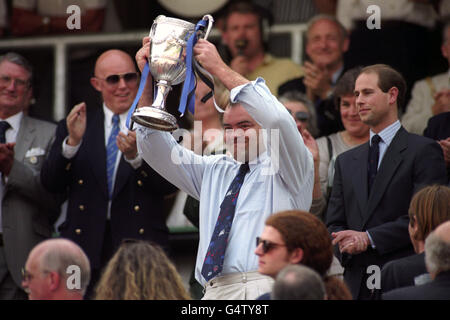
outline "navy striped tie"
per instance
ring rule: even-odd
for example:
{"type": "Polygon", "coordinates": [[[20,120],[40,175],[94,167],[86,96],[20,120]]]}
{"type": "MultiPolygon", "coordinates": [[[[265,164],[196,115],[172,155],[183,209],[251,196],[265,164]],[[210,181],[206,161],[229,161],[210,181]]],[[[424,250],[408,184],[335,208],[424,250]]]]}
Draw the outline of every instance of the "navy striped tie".
{"type": "Polygon", "coordinates": [[[228,238],[231,228],[235,212],[238,195],[246,174],[249,170],[249,165],[246,163],[241,165],[238,173],[232,182],[221,205],[219,214],[207,252],[201,272],[206,281],[208,281],[218,275],[222,271],[225,253],[228,242],[228,238]]]}
{"type": "Polygon", "coordinates": [[[109,199],[113,198],[112,197],[113,191],[113,178],[118,149],[116,142],[116,138],[120,130],[119,127],[119,115],[114,115],[112,119],[112,129],[108,140],[107,149],[106,147],[107,155],[107,163],[106,161],[107,169],[107,177],[108,189],[109,199]]]}

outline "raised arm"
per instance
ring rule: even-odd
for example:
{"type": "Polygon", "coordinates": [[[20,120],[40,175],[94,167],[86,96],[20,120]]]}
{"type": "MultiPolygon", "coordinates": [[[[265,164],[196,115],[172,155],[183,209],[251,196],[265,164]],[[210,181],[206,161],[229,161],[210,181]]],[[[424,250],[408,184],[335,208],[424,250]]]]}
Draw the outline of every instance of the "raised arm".
{"type": "MultiPolygon", "coordinates": [[[[174,137],[169,133],[156,130],[137,125],[137,144],[139,153],[142,157],[153,169],[170,182],[177,187],[197,199],[199,198],[203,173],[208,164],[212,160],[207,157],[198,156],[191,151],[179,145],[174,137]]],[[[150,54],[150,39],[146,36],[143,40],[143,45],[136,55],[136,61],[140,70],[143,70],[150,54]]],[[[150,106],[152,103],[153,92],[151,74],[149,74],[145,89],[139,102],[138,107],[150,106]]],[[[173,134],[179,138],[182,134],[181,130],[173,134]]]]}
{"type": "Polygon", "coordinates": [[[269,129],[266,141],[266,149],[270,154],[274,171],[280,175],[293,193],[305,192],[312,194],[314,171],[312,155],[306,147],[301,136],[298,131],[294,121],[286,109],[270,92],[263,79],[259,78],[255,81],[249,81],[226,65],[220,57],[214,45],[202,38],[194,48],[195,57],[204,68],[219,79],[231,92],[231,103],[240,103],[263,129],[269,129]]]}

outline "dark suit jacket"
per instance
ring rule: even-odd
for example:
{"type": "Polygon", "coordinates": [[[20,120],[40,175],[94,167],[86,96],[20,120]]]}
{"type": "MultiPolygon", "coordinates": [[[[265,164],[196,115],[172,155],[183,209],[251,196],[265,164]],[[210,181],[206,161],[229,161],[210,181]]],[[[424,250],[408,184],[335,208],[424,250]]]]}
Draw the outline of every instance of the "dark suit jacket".
{"type": "MultiPolygon", "coordinates": [[[[81,146],[74,158],[66,159],[62,154],[62,144],[68,133],[65,120],[59,123],[54,144],[41,172],[42,183],[49,191],[54,192],[67,189],[68,195],[67,219],[60,227],[61,236],[72,240],[81,246],[89,258],[93,268],[99,268],[108,206],[108,198],[106,168],[106,153],[104,127],[104,114],[101,108],[87,113],[87,127],[81,146]]],[[[111,228],[113,247],[116,248],[124,238],[131,238],[152,241],[164,247],[168,247],[168,231],[163,210],[163,196],[176,191],[175,187],[160,176],[143,161],[141,167],[135,170],[125,160],[122,155],[117,172],[112,199],[111,212],[111,228]]]]}
{"type": "MultiPolygon", "coordinates": [[[[427,127],[424,131],[424,136],[430,138],[434,140],[442,140],[447,139],[450,135],[450,112],[446,112],[436,115],[429,119],[427,127]]],[[[450,167],[447,167],[447,177],[449,181],[449,187],[450,185],[450,167]]]]}
{"type": "Polygon", "coordinates": [[[450,137],[450,112],[446,112],[437,115],[430,118],[428,122],[427,127],[424,132],[424,136],[428,137],[434,140],[441,140],[450,137]]]}
{"type": "Polygon", "coordinates": [[[59,214],[61,201],[57,201],[59,198],[47,192],[42,186],[40,179],[40,170],[52,144],[56,127],[54,124],[29,117],[24,115],[22,118],[16,141],[16,145],[14,149],[14,160],[12,168],[5,185],[2,203],[2,219],[5,257],[10,272],[17,286],[21,287],[22,276],[21,271],[32,248],[40,242],[50,237],[52,233],[52,225],[59,214]]]}
{"type": "Polygon", "coordinates": [[[434,280],[428,283],[422,285],[416,286],[412,286],[396,289],[386,293],[382,295],[382,300],[450,300],[450,272],[446,271],[438,274],[434,280]]]}
{"type": "Polygon", "coordinates": [[[367,275],[367,267],[371,265],[377,265],[380,269],[386,262],[413,254],[413,251],[408,232],[408,211],[410,200],[414,193],[424,186],[435,183],[446,184],[445,167],[442,150],[436,142],[420,136],[408,133],[404,128],[400,128],[387,150],[383,158],[373,185],[371,193],[368,197],[367,167],[369,144],[367,143],[339,155],[335,165],[335,174],[333,187],[327,210],[326,223],[330,232],[335,232],[349,229],[357,231],[368,231],[374,242],[376,249],[369,247],[367,251],[353,256],[337,253],[345,270],[344,277],[355,299],[359,296],[361,284],[364,280],[363,275],[367,275]]]}
{"type": "Polygon", "coordinates": [[[381,292],[387,292],[398,288],[410,286],[415,286],[414,278],[420,275],[429,273],[428,272],[425,265],[425,260],[424,251],[420,254],[415,254],[410,256],[395,260],[389,262],[383,267],[381,275],[381,292]]]}

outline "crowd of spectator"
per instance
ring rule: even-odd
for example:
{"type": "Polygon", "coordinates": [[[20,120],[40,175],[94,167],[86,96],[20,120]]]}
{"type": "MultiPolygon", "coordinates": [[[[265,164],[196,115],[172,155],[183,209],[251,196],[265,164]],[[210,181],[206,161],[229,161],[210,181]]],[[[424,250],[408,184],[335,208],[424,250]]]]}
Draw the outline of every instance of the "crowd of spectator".
{"type": "MultiPolygon", "coordinates": [[[[37,85],[48,84],[49,74],[40,75],[24,53],[0,52],[0,299],[103,300],[315,300],[450,299],[450,71],[441,69],[435,53],[440,51],[445,69],[450,63],[450,0],[429,2],[417,0],[387,1],[303,1],[299,8],[297,1],[231,1],[223,1],[214,8],[221,39],[216,44],[200,38],[193,50],[194,57],[213,78],[214,92],[198,76],[195,94],[195,113],[182,120],[195,125],[181,137],[136,124],[132,128],[126,125],[127,114],[138,92],[140,76],[150,56],[152,38],[145,37],[132,53],[119,47],[105,50],[86,48],[74,52],[69,63],[80,71],[70,84],[74,100],[65,119],[39,120],[31,116],[37,85]],[[167,223],[168,199],[175,199],[175,215],[182,213],[199,231],[196,262],[187,287],[172,260],[167,223]],[[306,23],[303,66],[273,54],[268,45],[267,24],[274,23],[306,23]],[[369,27],[367,8],[372,5],[381,10],[381,28],[369,27]],[[371,286],[373,266],[381,270],[371,286]]],[[[127,9],[130,15],[135,5],[147,8],[147,14],[131,22],[121,1],[82,1],[0,0],[0,38],[26,37],[71,34],[66,25],[69,5],[80,6],[83,26],[74,33],[118,32],[143,28],[159,14],[173,15],[165,1],[137,1],[127,9]]],[[[137,107],[152,105],[154,95],[153,78],[150,74],[137,107]]]]}

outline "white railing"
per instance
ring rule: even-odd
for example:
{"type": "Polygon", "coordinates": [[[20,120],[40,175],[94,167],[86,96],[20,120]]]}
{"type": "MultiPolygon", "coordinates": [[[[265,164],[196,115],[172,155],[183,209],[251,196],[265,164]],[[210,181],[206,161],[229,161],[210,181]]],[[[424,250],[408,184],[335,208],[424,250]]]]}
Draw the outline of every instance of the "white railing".
{"type": "MultiPolygon", "coordinates": [[[[66,92],[67,80],[66,75],[67,71],[68,49],[71,46],[103,44],[109,44],[114,43],[118,45],[125,44],[140,44],[143,37],[147,35],[149,31],[137,31],[135,32],[113,33],[107,33],[92,35],[73,35],[37,37],[19,38],[0,40],[0,49],[7,49],[9,50],[25,48],[53,48],[54,58],[54,76],[53,99],[53,109],[52,116],[55,121],[65,117],[66,108],[66,92]]],[[[273,36],[277,34],[291,34],[291,52],[290,56],[293,61],[302,64],[303,32],[307,29],[305,24],[287,24],[285,25],[275,25],[270,28],[270,35],[273,36]]],[[[219,35],[218,30],[213,29],[209,37],[218,39],[219,35]]]]}

